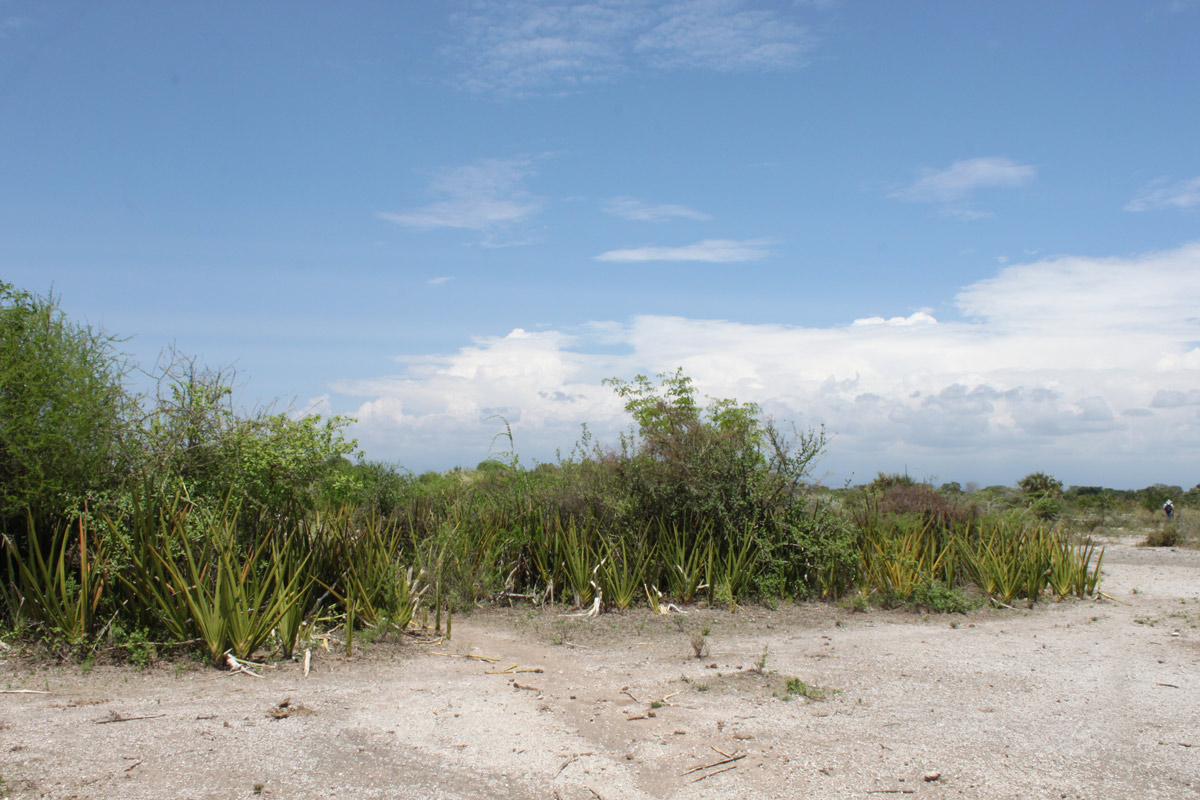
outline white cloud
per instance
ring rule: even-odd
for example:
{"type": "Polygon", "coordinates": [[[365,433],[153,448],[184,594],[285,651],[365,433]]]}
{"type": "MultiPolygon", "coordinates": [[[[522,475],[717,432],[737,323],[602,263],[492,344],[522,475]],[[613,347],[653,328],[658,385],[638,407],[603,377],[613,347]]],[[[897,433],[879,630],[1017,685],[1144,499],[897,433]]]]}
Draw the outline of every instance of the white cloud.
{"type": "Polygon", "coordinates": [[[1189,209],[1200,205],[1200,176],[1192,179],[1179,181],[1172,183],[1166,178],[1159,178],[1144,186],[1126,206],[1125,210],[1133,212],[1171,208],[1189,209]]]}
{"type": "Polygon", "coordinates": [[[890,197],[910,202],[930,203],[942,206],[945,213],[967,219],[974,219],[992,216],[988,213],[972,210],[964,204],[977,190],[987,188],[1014,188],[1029,184],[1037,174],[1034,166],[1018,164],[1005,157],[984,157],[955,162],[945,169],[937,170],[925,169],[921,177],[908,186],[892,191],[890,197]]]}
{"type": "Polygon", "coordinates": [[[869,317],[844,325],[821,328],[646,315],[624,322],[593,323],[572,332],[516,330],[504,337],[483,337],[454,353],[404,358],[399,376],[335,386],[342,406],[359,396],[355,434],[372,451],[385,451],[410,466],[473,464],[483,458],[499,424],[488,415],[502,412],[513,426],[517,449],[527,458],[550,460],[556,448],[569,449],[584,421],[606,442],[629,423],[618,400],[600,382],[603,377],[658,373],[681,366],[705,395],[757,401],[774,417],[807,425],[825,424],[834,437],[822,470],[869,479],[878,469],[964,481],[1011,483],[1028,472],[1045,468],[1069,483],[1143,486],[1158,481],[1189,483],[1200,449],[1200,249],[1200,242],[1170,251],[1120,259],[1060,258],[1010,266],[960,292],[957,302],[966,319],[940,322],[925,310],[898,317],[869,317]]]}
{"type": "Polygon", "coordinates": [[[777,70],[798,66],[812,45],[807,28],[771,10],[745,8],[747,4],[738,0],[689,0],[665,5],[661,22],[639,36],[634,45],[634,51],[644,55],[652,66],[664,68],[714,69],[718,71],[777,70]]]}
{"type": "Polygon", "coordinates": [[[427,284],[431,286],[441,286],[453,280],[453,276],[437,276],[428,280],[427,284]]]}
{"type": "Polygon", "coordinates": [[[770,251],[766,249],[764,240],[743,240],[709,239],[688,245],[672,247],[648,246],[608,251],[595,256],[595,260],[615,262],[679,261],[692,261],[716,263],[729,263],[759,260],[770,255],[770,251]]]}
{"type": "Polygon", "coordinates": [[[649,204],[632,197],[617,197],[606,201],[602,206],[604,211],[609,214],[633,221],[660,222],[675,218],[683,218],[703,221],[711,219],[710,215],[685,206],[673,204],[649,204]]]}
{"type": "Polygon", "coordinates": [[[566,93],[607,81],[640,68],[745,71],[777,70],[799,66],[813,43],[807,30],[790,12],[747,0],[684,0],[664,3],[653,0],[595,0],[583,3],[512,0],[504,3],[482,3],[452,18],[460,42],[444,52],[462,65],[457,82],[466,90],[520,96],[538,92],[566,93]]]}
{"type": "Polygon", "coordinates": [[[429,193],[440,199],[424,207],[402,212],[379,212],[378,217],[404,226],[422,229],[451,228],[487,231],[507,227],[525,221],[541,209],[541,200],[531,195],[525,187],[525,180],[534,173],[529,162],[521,159],[486,159],[470,164],[442,170],[435,174],[429,188],[429,193]]]}

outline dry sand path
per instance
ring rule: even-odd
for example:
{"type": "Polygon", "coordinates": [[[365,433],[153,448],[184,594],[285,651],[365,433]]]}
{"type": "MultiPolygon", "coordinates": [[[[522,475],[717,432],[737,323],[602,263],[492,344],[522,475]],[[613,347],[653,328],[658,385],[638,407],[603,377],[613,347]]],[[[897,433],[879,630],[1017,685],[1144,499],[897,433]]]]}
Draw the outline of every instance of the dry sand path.
{"type": "Polygon", "coordinates": [[[263,679],[169,664],[148,670],[33,666],[12,658],[0,665],[0,687],[50,692],[0,694],[0,773],[6,798],[92,798],[537,798],[569,800],[659,798],[1188,798],[1200,795],[1200,552],[1143,549],[1112,542],[1105,558],[1104,591],[1117,601],[1045,603],[1032,610],[987,610],[964,616],[871,611],[863,614],[820,603],[785,609],[699,610],[665,619],[643,611],[582,619],[523,609],[481,612],[456,620],[453,642],[378,644],[352,660],[317,651],[309,678],[291,662],[266,670],[263,679]],[[788,677],[828,691],[820,700],[786,692],[788,677]],[[707,630],[707,656],[697,660],[690,640],[707,630]],[[542,671],[493,674],[510,665],[542,671]],[[753,670],[766,651],[764,675],[753,670]]]}

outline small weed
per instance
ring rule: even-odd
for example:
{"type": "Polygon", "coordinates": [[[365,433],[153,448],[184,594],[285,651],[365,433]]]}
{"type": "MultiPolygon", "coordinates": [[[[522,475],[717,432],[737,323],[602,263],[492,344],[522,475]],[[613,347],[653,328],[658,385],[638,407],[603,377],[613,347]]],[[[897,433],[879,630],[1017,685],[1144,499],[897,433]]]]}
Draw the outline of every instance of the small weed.
{"type": "Polygon", "coordinates": [[[761,674],[765,674],[765,667],[768,655],[768,649],[766,645],[764,645],[762,652],[759,658],[751,669],[751,671],[761,674]]]}
{"type": "Polygon", "coordinates": [[[649,702],[649,708],[653,710],[659,709],[663,705],[661,701],[656,700],[649,702]]]}
{"type": "Polygon", "coordinates": [[[703,634],[691,636],[690,644],[694,652],[695,658],[699,659],[704,657],[707,652],[707,640],[703,634]]]}
{"type": "MultiPolygon", "coordinates": [[[[824,699],[832,692],[824,687],[813,686],[808,684],[798,677],[787,677],[785,684],[785,693],[782,695],[777,695],[786,700],[793,696],[801,696],[811,700],[819,700],[824,699]]],[[[832,693],[836,694],[839,690],[833,690],[832,693]]]]}
{"type": "Polygon", "coordinates": [[[711,626],[706,626],[702,628],[701,635],[706,637],[710,635],[711,631],[711,626]]]}
{"type": "Polygon", "coordinates": [[[260,783],[255,783],[253,786],[253,794],[257,796],[262,794],[264,788],[264,784],[260,783]]]}
{"type": "Polygon", "coordinates": [[[708,691],[710,687],[707,683],[696,683],[695,687],[697,691],[708,691]]]}

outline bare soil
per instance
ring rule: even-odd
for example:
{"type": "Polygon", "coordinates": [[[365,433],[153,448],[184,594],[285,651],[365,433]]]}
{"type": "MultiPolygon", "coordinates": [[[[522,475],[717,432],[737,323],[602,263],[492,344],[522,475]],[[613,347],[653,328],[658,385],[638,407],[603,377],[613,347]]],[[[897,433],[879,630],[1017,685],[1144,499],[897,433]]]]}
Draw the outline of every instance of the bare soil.
{"type": "Polygon", "coordinates": [[[377,642],[352,659],[317,648],[308,678],[296,661],[267,666],[261,679],[184,662],[146,669],[39,665],[11,655],[0,666],[0,795],[13,798],[559,798],[565,800],[644,798],[862,798],[909,795],[919,798],[1200,798],[1200,551],[1140,549],[1114,540],[1104,556],[1104,598],[952,615],[867,611],[819,603],[779,609],[689,609],[687,615],[656,616],[647,611],[570,618],[561,610],[485,610],[455,619],[452,642],[377,642]]]}

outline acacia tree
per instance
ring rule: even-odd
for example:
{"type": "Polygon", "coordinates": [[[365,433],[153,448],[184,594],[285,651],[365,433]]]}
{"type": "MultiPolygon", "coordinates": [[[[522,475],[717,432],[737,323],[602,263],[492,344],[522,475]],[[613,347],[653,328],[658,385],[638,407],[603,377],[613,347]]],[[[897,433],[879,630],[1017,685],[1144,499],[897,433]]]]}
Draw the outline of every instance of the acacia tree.
{"type": "Polygon", "coordinates": [[[57,520],[76,511],[85,499],[116,487],[128,466],[129,425],[134,404],[122,385],[126,367],[114,337],[68,320],[52,294],[42,297],[0,282],[0,525],[13,532],[25,530],[27,513],[40,522],[57,520]]]}

